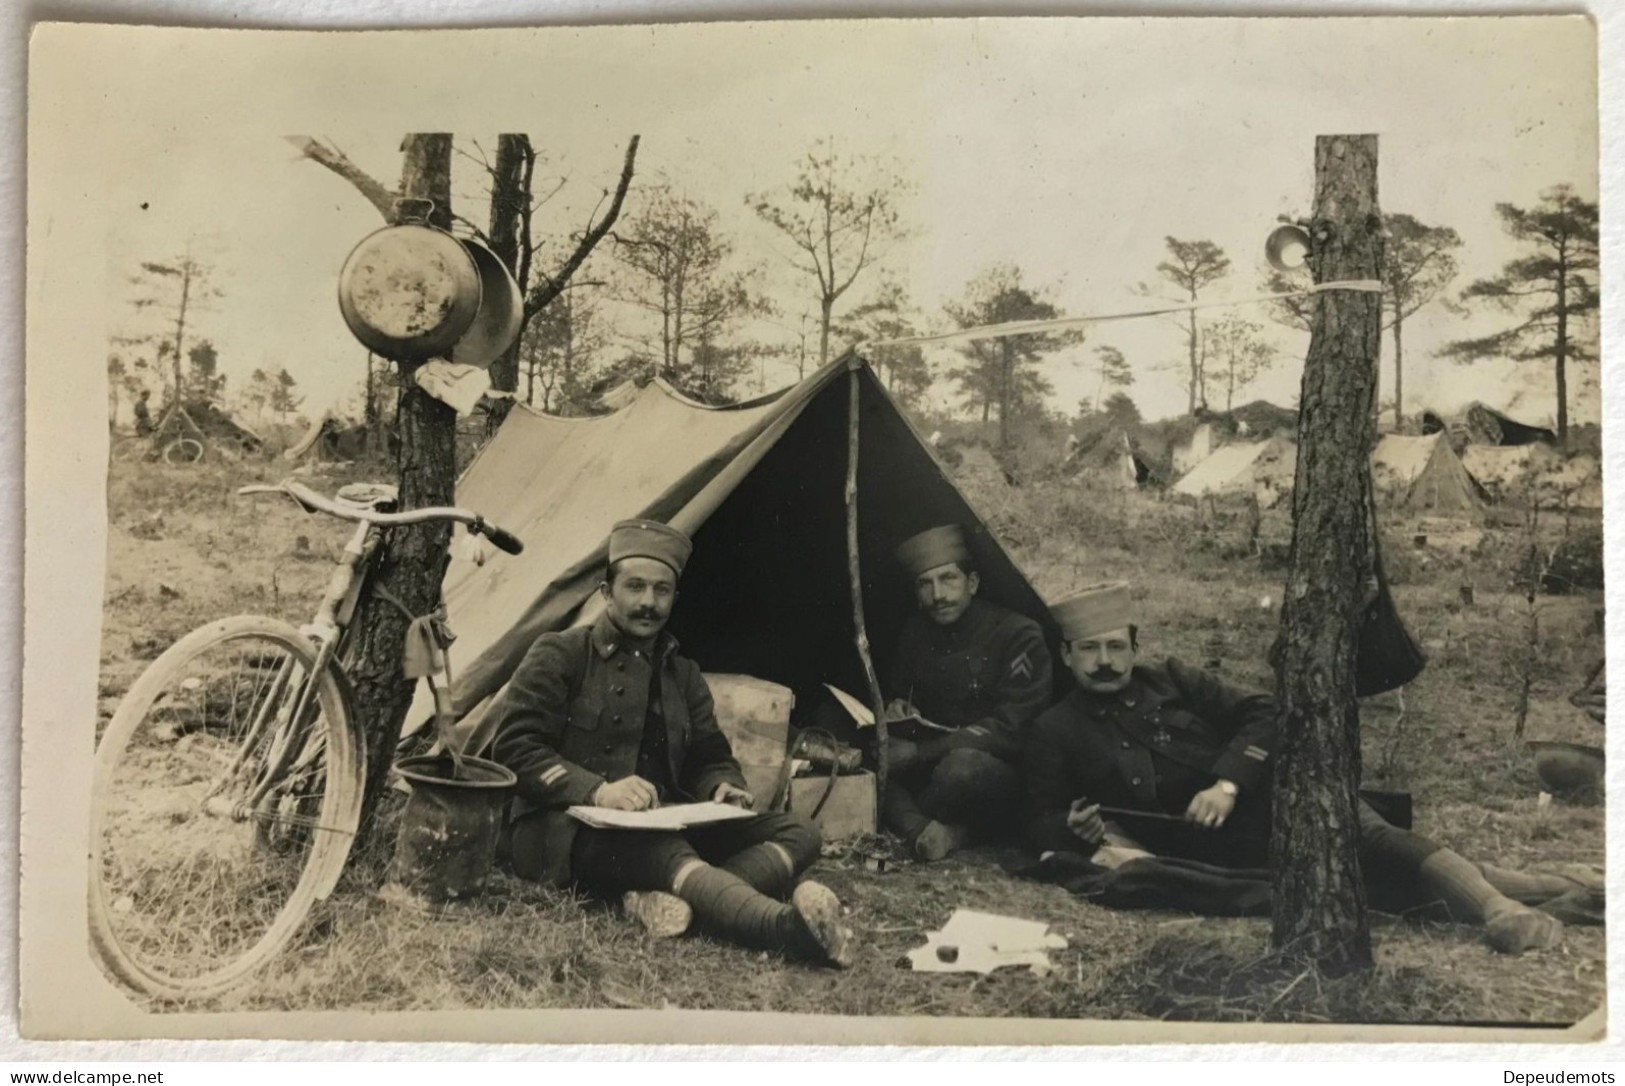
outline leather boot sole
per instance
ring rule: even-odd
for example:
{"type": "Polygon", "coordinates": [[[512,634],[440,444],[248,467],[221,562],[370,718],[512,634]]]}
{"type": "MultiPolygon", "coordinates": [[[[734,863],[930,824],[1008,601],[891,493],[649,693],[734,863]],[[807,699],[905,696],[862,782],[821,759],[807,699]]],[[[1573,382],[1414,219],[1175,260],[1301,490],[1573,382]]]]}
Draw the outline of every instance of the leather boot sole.
{"type": "Polygon", "coordinates": [[[634,919],[654,938],[671,938],[681,935],[687,931],[692,921],[692,909],[686,901],[672,894],[659,891],[629,891],[622,896],[623,907],[628,916],[634,919]]]}
{"type": "Polygon", "coordinates": [[[791,896],[791,904],[807,929],[819,946],[827,963],[839,968],[847,968],[852,964],[855,950],[855,937],[851,929],[841,923],[841,910],[839,900],[831,890],[819,883],[807,881],[797,885],[791,896]]]}
{"type": "Polygon", "coordinates": [[[1556,917],[1525,907],[1520,907],[1489,918],[1485,925],[1485,941],[1497,952],[1518,956],[1528,950],[1552,948],[1562,941],[1563,924],[1556,917]]]}

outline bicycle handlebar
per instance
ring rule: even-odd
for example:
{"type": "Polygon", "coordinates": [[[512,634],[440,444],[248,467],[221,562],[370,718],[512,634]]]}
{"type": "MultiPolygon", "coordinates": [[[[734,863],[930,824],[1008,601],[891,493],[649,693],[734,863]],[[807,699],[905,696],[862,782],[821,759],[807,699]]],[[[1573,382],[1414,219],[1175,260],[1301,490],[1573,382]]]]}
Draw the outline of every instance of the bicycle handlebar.
{"type": "Polygon", "coordinates": [[[372,509],[342,504],[291,480],[285,480],[277,484],[252,484],[238,489],[238,495],[281,493],[288,496],[308,512],[322,512],[343,520],[368,523],[383,527],[400,526],[435,521],[450,521],[464,524],[470,532],[486,536],[498,548],[511,555],[517,555],[523,551],[523,542],[512,533],[488,521],[473,511],[455,507],[428,507],[397,513],[381,513],[372,509]]]}

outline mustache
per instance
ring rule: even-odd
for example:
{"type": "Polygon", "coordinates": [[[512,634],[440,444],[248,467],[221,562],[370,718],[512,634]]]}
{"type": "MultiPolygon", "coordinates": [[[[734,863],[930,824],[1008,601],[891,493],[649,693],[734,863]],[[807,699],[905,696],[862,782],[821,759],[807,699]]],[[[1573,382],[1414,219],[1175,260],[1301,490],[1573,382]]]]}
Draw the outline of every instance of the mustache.
{"type": "Polygon", "coordinates": [[[629,618],[637,620],[657,620],[662,617],[658,611],[650,608],[640,608],[630,613],[629,618]]]}
{"type": "Polygon", "coordinates": [[[1102,667],[1086,673],[1091,680],[1100,681],[1107,681],[1121,677],[1126,673],[1111,667],[1102,667]]]}

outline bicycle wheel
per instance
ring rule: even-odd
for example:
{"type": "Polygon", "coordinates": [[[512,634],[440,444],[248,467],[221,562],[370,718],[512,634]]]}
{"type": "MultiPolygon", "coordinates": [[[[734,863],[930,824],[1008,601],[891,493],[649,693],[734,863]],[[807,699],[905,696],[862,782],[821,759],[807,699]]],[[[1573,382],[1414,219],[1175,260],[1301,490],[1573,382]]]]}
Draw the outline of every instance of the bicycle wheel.
{"type": "Polygon", "coordinates": [[[162,456],[166,463],[173,465],[190,464],[202,460],[205,450],[201,442],[190,438],[182,438],[171,442],[163,448],[162,456]]]}
{"type": "Polygon", "coordinates": [[[92,945],[109,973],[142,995],[173,999],[215,995],[241,982],[285,947],[318,901],[332,892],[357,831],[364,784],[364,749],[353,729],[345,690],[331,668],[313,677],[316,654],[309,641],[289,624],[270,618],[238,615],[195,630],[162,654],[131,687],[110,722],[97,748],[92,809],[89,908],[92,945]]]}

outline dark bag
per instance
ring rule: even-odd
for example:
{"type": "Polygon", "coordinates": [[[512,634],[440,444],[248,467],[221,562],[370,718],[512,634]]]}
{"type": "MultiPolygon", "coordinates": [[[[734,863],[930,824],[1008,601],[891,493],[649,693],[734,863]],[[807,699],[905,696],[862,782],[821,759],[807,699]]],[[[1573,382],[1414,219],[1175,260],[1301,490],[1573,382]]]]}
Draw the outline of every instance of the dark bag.
{"type": "Polygon", "coordinates": [[[1426,655],[1405,626],[1393,601],[1383,564],[1375,508],[1368,479],[1367,490],[1368,519],[1377,592],[1366,608],[1357,635],[1355,670],[1355,692],[1358,697],[1368,697],[1401,687],[1418,676],[1426,665],[1426,655]]]}

